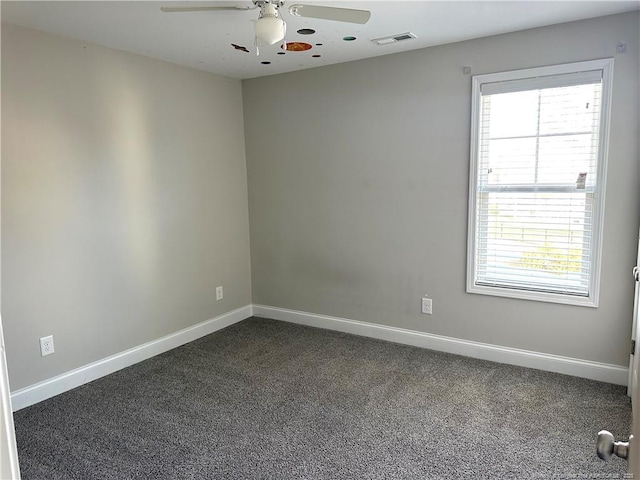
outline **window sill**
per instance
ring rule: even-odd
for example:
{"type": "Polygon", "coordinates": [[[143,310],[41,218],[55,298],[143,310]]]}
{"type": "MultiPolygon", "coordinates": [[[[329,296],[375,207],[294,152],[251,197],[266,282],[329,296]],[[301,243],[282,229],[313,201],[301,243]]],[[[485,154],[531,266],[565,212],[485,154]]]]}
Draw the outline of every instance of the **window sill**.
{"type": "Polygon", "coordinates": [[[501,287],[480,286],[473,284],[467,285],[467,293],[495,296],[525,300],[552,303],[594,308],[598,307],[597,297],[591,296],[586,297],[546,292],[539,292],[513,289],[501,287]]]}

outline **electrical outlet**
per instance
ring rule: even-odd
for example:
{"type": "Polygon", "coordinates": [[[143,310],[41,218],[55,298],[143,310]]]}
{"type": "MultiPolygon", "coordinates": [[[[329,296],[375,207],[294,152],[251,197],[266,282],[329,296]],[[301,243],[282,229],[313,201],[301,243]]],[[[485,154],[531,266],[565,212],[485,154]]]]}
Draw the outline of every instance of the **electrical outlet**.
{"type": "Polygon", "coordinates": [[[54,343],[53,336],[51,335],[49,336],[40,338],[40,342],[41,356],[44,356],[52,354],[55,352],[54,347],[54,343]]]}
{"type": "Polygon", "coordinates": [[[218,286],[216,289],[216,300],[218,301],[222,299],[223,299],[223,288],[222,286],[218,286]]]}
{"type": "Polygon", "coordinates": [[[421,310],[423,314],[427,314],[431,315],[432,313],[432,299],[431,299],[424,297],[422,299],[422,310],[421,310]]]}

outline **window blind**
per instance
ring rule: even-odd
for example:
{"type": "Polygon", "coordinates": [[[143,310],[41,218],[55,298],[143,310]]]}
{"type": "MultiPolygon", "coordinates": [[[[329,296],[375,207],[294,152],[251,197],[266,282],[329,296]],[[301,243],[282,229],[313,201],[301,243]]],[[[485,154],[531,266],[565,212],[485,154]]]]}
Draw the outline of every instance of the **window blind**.
{"type": "Polygon", "coordinates": [[[481,84],[478,125],[478,153],[476,166],[475,255],[475,284],[480,285],[581,296],[589,296],[591,266],[593,261],[594,203],[598,190],[598,168],[602,88],[602,70],[591,71],[481,84]]]}

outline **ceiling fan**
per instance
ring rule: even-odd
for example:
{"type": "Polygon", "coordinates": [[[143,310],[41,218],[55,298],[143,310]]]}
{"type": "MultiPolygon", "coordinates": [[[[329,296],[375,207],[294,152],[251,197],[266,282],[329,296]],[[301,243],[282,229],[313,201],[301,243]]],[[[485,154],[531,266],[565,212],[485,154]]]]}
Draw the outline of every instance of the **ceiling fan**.
{"type": "MultiPolygon", "coordinates": [[[[259,43],[272,45],[284,40],[286,32],[286,24],[279,9],[284,6],[284,0],[253,0],[253,6],[244,6],[240,5],[230,6],[197,6],[175,7],[161,7],[161,11],[166,13],[211,11],[222,10],[237,10],[242,11],[260,9],[258,17],[254,24],[255,32],[255,45],[257,49],[259,43]]],[[[294,16],[361,24],[366,24],[371,15],[370,11],[335,7],[295,4],[288,8],[289,13],[294,16]]]]}

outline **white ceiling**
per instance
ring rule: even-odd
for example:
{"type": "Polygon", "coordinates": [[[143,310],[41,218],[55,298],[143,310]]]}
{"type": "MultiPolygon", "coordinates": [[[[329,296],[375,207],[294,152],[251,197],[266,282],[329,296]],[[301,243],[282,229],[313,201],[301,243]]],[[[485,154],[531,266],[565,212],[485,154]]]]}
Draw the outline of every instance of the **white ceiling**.
{"type": "Polygon", "coordinates": [[[239,79],[252,78],[376,56],[497,34],[640,9],[640,0],[504,1],[366,1],[288,0],[281,10],[287,25],[287,42],[300,41],[314,45],[311,50],[278,55],[279,46],[260,47],[260,57],[255,54],[252,20],[257,18],[258,10],[179,13],[161,13],[160,6],[211,5],[252,5],[251,0],[209,1],[205,2],[178,0],[172,1],[1,1],[1,19],[8,22],[151,57],[239,79]],[[298,3],[371,10],[371,20],[365,25],[292,17],[286,7],[298,3]],[[382,46],[372,43],[371,39],[407,32],[415,34],[418,38],[382,46]],[[312,35],[299,35],[296,30],[309,27],[317,32],[312,35]],[[250,53],[235,49],[231,44],[247,47],[250,53]],[[346,36],[355,36],[357,40],[348,42],[342,39],[346,36]]]}

